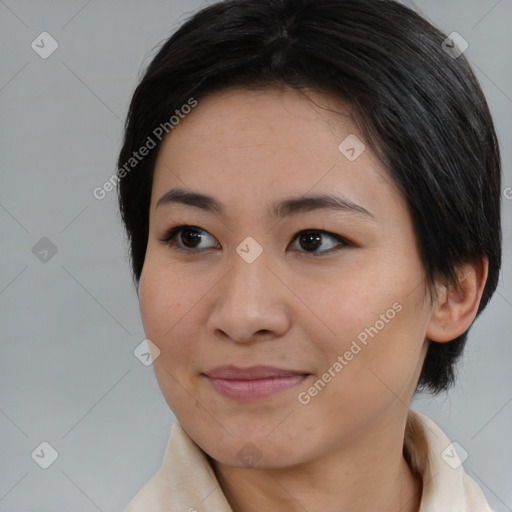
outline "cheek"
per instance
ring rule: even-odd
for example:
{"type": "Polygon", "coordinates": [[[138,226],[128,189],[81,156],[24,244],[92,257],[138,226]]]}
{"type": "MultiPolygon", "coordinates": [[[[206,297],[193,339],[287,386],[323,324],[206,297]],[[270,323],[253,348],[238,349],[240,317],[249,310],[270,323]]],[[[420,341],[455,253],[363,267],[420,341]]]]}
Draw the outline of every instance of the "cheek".
{"type": "Polygon", "coordinates": [[[160,351],[159,357],[154,361],[154,369],[162,391],[171,409],[179,408],[189,400],[194,385],[192,381],[199,370],[198,361],[203,354],[199,346],[201,337],[200,332],[204,314],[202,299],[213,285],[206,279],[202,279],[183,265],[178,268],[166,255],[150,249],[145,261],[139,284],[139,303],[142,321],[146,337],[153,342],[160,351]]]}
{"type": "Polygon", "coordinates": [[[382,323],[375,322],[371,330],[375,336],[368,336],[368,343],[365,353],[365,381],[367,389],[374,389],[375,396],[388,397],[400,397],[403,401],[407,401],[409,393],[415,389],[417,379],[422,362],[421,351],[425,343],[425,318],[415,302],[411,297],[403,296],[395,304],[400,304],[400,310],[376,335],[374,328],[378,330],[382,323]]]}
{"type": "Polygon", "coordinates": [[[179,278],[179,274],[166,268],[165,262],[159,266],[156,262],[156,258],[148,257],[145,262],[139,284],[139,304],[145,335],[150,340],[157,346],[160,352],[158,357],[154,361],[153,366],[157,380],[163,395],[168,405],[175,414],[191,414],[191,408],[190,398],[192,391],[189,373],[194,366],[195,345],[192,340],[196,338],[188,326],[187,321],[191,318],[186,314],[193,306],[188,304],[195,299],[190,293],[187,297],[185,278],[179,278]],[[189,343],[182,342],[188,339],[189,343]]]}
{"type": "MultiPolygon", "coordinates": [[[[412,293],[408,278],[402,274],[390,275],[389,268],[387,272],[354,274],[328,286],[317,297],[324,324],[329,327],[331,334],[322,325],[322,336],[310,334],[310,340],[317,340],[317,350],[322,353],[325,367],[320,372],[326,371],[342,358],[342,371],[337,365],[339,378],[334,379],[337,383],[332,388],[342,387],[344,396],[349,388],[354,396],[370,398],[377,391],[400,394],[415,375],[425,337],[427,313],[422,306],[423,297],[421,287],[417,287],[412,293]]],[[[310,300],[314,299],[310,292],[310,300]]]]}
{"type": "Polygon", "coordinates": [[[350,348],[352,341],[359,340],[362,344],[375,333],[375,322],[379,333],[387,329],[389,324],[394,323],[394,316],[399,316],[393,306],[400,294],[398,288],[392,289],[389,284],[379,283],[376,277],[384,272],[372,270],[369,264],[364,271],[360,272],[350,270],[342,272],[336,277],[331,276],[327,279],[319,283],[310,283],[299,291],[303,297],[307,297],[307,304],[316,315],[316,320],[312,326],[316,328],[316,337],[313,330],[309,339],[313,342],[318,339],[319,347],[326,352],[339,354],[350,348]],[[380,319],[383,314],[386,324],[380,319]]]}
{"type": "Polygon", "coordinates": [[[177,273],[173,272],[161,265],[158,265],[154,258],[148,257],[145,262],[139,284],[139,304],[141,316],[146,336],[151,340],[162,350],[173,337],[181,321],[187,313],[186,304],[190,301],[186,291],[190,288],[185,285],[183,278],[179,278],[177,273]]]}
{"type": "Polygon", "coordinates": [[[158,337],[154,335],[159,332],[162,319],[159,310],[163,307],[161,296],[162,287],[158,285],[157,276],[150,259],[146,256],[139,283],[139,304],[141,316],[146,336],[154,342],[156,342],[158,337]]]}

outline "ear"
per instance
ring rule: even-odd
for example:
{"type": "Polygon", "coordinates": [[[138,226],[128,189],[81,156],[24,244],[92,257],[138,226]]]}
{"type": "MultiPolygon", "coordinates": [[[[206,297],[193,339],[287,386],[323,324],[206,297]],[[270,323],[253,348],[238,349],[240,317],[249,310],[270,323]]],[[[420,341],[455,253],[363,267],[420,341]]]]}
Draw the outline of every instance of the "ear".
{"type": "Polygon", "coordinates": [[[437,293],[431,315],[426,332],[428,339],[438,342],[446,342],[456,338],[467,330],[476,316],[488,273],[488,256],[483,256],[480,260],[474,263],[467,263],[457,267],[458,283],[436,285],[437,293]]]}

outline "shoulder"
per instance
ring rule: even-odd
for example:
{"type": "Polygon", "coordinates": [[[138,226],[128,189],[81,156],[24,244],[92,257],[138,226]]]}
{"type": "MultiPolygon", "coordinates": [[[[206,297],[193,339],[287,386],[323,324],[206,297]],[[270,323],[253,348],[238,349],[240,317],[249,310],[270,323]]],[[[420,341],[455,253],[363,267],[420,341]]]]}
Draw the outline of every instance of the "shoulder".
{"type": "Polygon", "coordinates": [[[468,512],[492,512],[492,511],[485,498],[480,488],[474,480],[466,474],[464,474],[464,486],[466,498],[467,508],[468,512]]]}
{"type": "Polygon", "coordinates": [[[422,495],[420,512],[492,512],[481,490],[474,480],[467,474],[452,443],[444,433],[431,419],[416,411],[410,410],[407,422],[404,443],[404,454],[412,469],[421,476],[423,483],[422,495]]]}
{"type": "Polygon", "coordinates": [[[158,511],[162,510],[173,512],[169,507],[171,500],[165,478],[162,468],[160,468],[156,474],[142,487],[124,510],[123,512],[146,512],[150,510],[158,511]]]}
{"type": "Polygon", "coordinates": [[[203,510],[212,510],[216,512],[232,512],[206,455],[176,420],[173,425],[169,439],[163,458],[161,467],[158,471],[139,491],[123,512],[194,512],[199,506],[203,510]]]}

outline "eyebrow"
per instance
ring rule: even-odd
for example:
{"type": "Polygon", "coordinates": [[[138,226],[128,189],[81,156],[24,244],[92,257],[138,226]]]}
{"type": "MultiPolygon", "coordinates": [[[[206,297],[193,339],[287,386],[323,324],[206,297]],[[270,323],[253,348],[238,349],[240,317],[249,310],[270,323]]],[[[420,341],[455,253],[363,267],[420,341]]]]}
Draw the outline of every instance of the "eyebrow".
{"type": "MultiPolygon", "coordinates": [[[[343,196],[336,194],[319,194],[315,195],[305,195],[287,198],[279,202],[272,205],[270,212],[271,216],[282,218],[315,210],[328,209],[342,211],[375,220],[375,218],[367,209],[343,196]]],[[[157,202],[156,207],[172,204],[182,204],[198,208],[205,211],[216,213],[220,215],[225,215],[225,207],[216,199],[210,196],[197,192],[190,192],[186,190],[178,188],[174,188],[162,195],[157,202]]]]}

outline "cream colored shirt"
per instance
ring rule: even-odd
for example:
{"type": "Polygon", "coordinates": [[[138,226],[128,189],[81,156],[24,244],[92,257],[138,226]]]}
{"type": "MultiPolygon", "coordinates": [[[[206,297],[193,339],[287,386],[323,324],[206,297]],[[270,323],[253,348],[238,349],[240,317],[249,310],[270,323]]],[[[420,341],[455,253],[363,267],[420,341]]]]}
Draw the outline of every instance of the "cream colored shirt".
{"type": "MultiPolygon", "coordinates": [[[[214,472],[205,454],[183,429],[177,419],[173,424],[161,467],[134,497],[124,512],[233,512],[224,495],[214,472]]],[[[434,422],[420,413],[410,410],[406,428],[404,446],[407,457],[413,469],[422,475],[423,489],[420,512],[492,512],[481,491],[473,479],[466,474],[458,456],[448,438],[434,422]]]]}

